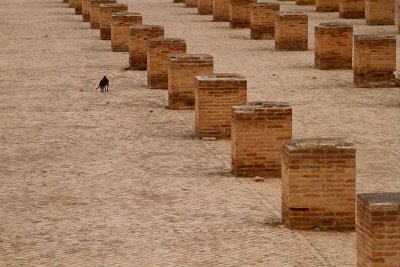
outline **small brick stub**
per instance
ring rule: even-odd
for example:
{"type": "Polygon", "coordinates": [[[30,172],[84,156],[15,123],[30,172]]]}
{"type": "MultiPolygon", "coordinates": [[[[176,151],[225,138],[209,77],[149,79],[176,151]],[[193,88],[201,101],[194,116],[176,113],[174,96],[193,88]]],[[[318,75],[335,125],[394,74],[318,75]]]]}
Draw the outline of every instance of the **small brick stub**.
{"type": "Polygon", "coordinates": [[[400,192],[394,193],[366,193],[357,195],[357,225],[356,229],[357,245],[357,267],[372,266],[398,267],[400,264],[400,192]]]}
{"type": "Polygon", "coordinates": [[[147,58],[148,44],[148,40],[152,38],[160,38],[164,37],[164,29],[162,26],[154,25],[139,25],[135,26],[130,26],[129,45],[129,65],[131,70],[147,70],[147,58]]]}
{"type": "Polygon", "coordinates": [[[315,5],[315,0],[296,0],[296,5],[315,5]]]}
{"type": "Polygon", "coordinates": [[[229,8],[230,5],[229,0],[213,0],[213,20],[216,21],[230,21],[229,8]]]}
{"type": "Polygon", "coordinates": [[[356,87],[366,88],[381,87],[395,87],[395,77],[394,73],[396,69],[396,38],[392,36],[355,35],[354,40],[354,83],[356,87]]]}
{"type": "Polygon", "coordinates": [[[365,0],[365,16],[367,25],[395,25],[395,0],[365,0]]]}
{"type": "Polygon", "coordinates": [[[99,29],[100,27],[100,4],[105,4],[116,3],[116,0],[90,0],[90,22],[91,28],[95,29],[99,29]]]}
{"type": "Polygon", "coordinates": [[[77,15],[81,15],[82,13],[82,0],[77,0],[75,3],[75,14],[77,15]]]}
{"type": "Polygon", "coordinates": [[[361,19],[365,18],[365,0],[340,0],[339,3],[339,17],[345,19],[361,19]]]}
{"type": "Polygon", "coordinates": [[[276,16],[275,23],[275,50],[280,51],[308,51],[308,15],[303,13],[295,12],[279,12],[276,16]]]}
{"type": "Polygon", "coordinates": [[[169,54],[186,54],[186,44],[184,40],[176,38],[152,38],[148,40],[147,65],[147,80],[149,88],[154,89],[168,89],[168,76],[169,54]]]}
{"type": "Polygon", "coordinates": [[[246,78],[240,75],[232,74],[215,74],[211,75],[196,76],[195,107],[195,128],[196,136],[199,138],[213,137],[217,139],[229,139],[231,135],[231,107],[243,105],[247,102],[247,82],[246,78]]]}
{"type": "Polygon", "coordinates": [[[121,12],[127,12],[128,10],[128,5],[124,4],[121,4],[115,3],[113,4],[100,4],[100,39],[103,40],[111,40],[111,31],[112,13],[121,12]]]}
{"type": "Polygon", "coordinates": [[[339,10],[339,0],[315,0],[316,7],[316,11],[319,12],[338,12],[339,10]]]}
{"type": "Polygon", "coordinates": [[[203,15],[211,15],[213,12],[213,0],[198,0],[198,14],[203,15]]]}
{"type": "Polygon", "coordinates": [[[322,70],[333,69],[352,69],[353,38],[353,26],[345,23],[321,23],[320,25],[315,27],[315,67],[322,70]]]}
{"type": "Polygon", "coordinates": [[[111,45],[112,51],[117,52],[129,52],[129,44],[130,26],[137,25],[142,25],[142,17],[140,13],[130,12],[124,12],[122,13],[112,13],[111,32],[111,45]]]}
{"type": "Polygon", "coordinates": [[[236,106],[232,107],[232,126],[231,147],[232,173],[237,176],[248,177],[260,176],[265,177],[281,177],[281,149],[283,141],[292,140],[292,108],[288,103],[274,102],[250,102],[243,106],[236,106]]]}
{"type": "Polygon", "coordinates": [[[249,28],[250,26],[250,8],[251,4],[256,3],[256,0],[230,0],[229,12],[230,16],[230,28],[249,28]]]}
{"type": "Polygon", "coordinates": [[[282,219],[284,224],[291,229],[308,230],[316,228],[323,230],[352,230],[355,228],[356,180],[356,152],[355,148],[352,144],[340,139],[318,138],[316,139],[301,139],[284,142],[282,148],[282,219]]]}
{"type": "Polygon", "coordinates": [[[196,76],[212,74],[213,72],[213,58],[211,55],[195,54],[182,54],[178,55],[169,55],[168,82],[168,107],[171,109],[194,109],[195,105],[196,76]]]}
{"type": "Polygon", "coordinates": [[[185,3],[186,6],[189,7],[198,7],[198,0],[186,0],[185,3]]]}
{"type": "Polygon", "coordinates": [[[84,22],[90,22],[90,4],[91,6],[90,0],[82,0],[82,17],[84,22]]]}
{"type": "Polygon", "coordinates": [[[251,39],[274,39],[275,31],[275,21],[276,15],[279,10],[279,4],[275,3],[257,3],[257,4],[251,4],[250,17],[251,39]]]}

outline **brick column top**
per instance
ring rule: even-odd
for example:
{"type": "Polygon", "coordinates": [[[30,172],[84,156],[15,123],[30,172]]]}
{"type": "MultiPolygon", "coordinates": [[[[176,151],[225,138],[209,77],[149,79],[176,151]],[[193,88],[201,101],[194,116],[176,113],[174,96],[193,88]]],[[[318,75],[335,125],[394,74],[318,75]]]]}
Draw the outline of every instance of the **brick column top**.
{"type": "Polygon", "coordinates": [[[358,195],[359,200],[360,200],[364,203],[365,203],[369,210],[374,211],[396,211],[400,210],[400,192],[396,193],[363,193],[358,195]]]}
{"type": "Polygon", "coordinates": [[[91,3],[99,4],[110,3],[116,3],[116,0],[90,0],[91,3]]]}
{"type": "Polygon", "coordinates": [[[395,42],[396,38],[396,37],[392,35],[355,35],[354,38],[356,40],[377,40],[375,41],[384,40],[393,39],[395,42]]]}
{"type": "Polygon", "coordinates": [[[279,10],[280,5],[279,3],[263,2],[261,3],[253,3],[252,2],[251,7],[271,7],[275,9],[279,10]]]}
{"type": "Polygon", "coordinates": [[[303,12],[291,11],[278,11],[280,12],[276,15],[280,17],[281,21],[283,16],[291,19],[307,19],[308,17],[308,15],[307,14],[303,12]]]}
{"type": "Polygon", "coordinates": [[[148,40],[149,49],[150,47],[154,47],[160,44],[168,44],[177,43],[186,44],[185,41],[185,40],[178,38],[167,38],[160,37],[156,38],[152,38],[148,40]]]}
{"type": "Polygon", "coordinates": [[[345,23],[337,22],[328,22],[324,23],[321,23],[315,27],[322,28],[353,28],[353,25],[345,23]]]}
{"type": "Polygon", "coordinates": [[[211,55],[207,54],[170,54],[168,58],[172,61],[187,62],[193,62],[194,60],[205,61],[213,60],[213,58],[211,55]]]}
{"type": "Polygon", "coordinates": [[[299,152],[318,149],[319,150],[337,150],[335,151],[341,150],[349,152],[356,152],[356,148],[355,148],[353,143],[348,142],[344,139],[330,138],[310,138],[308,139],[294,139],[283,143],[283,149],[290,152],[299,152]]]}
{"type": "Polygon", "coordinates": [[[112,18],[115,19],[120,19],[129,17],[134,18],[132,17],[143,16],[139,13],[135,12],[115,12],[117,13],[112,13],[112,18]]]}
{"type": "Polygon", "coordinates": [[[259,118],[265,120],[265,111],[268,110],[273,109],[286,110],[290,110],[292,109],[289,103],[284,102],[260,101],[255,101],[253,102],[249,102],[245,105],[239,106],[233,106],[232,109],[233,113],[237,119],[244,118],[248,119],[249,116],[256,118],[258,117],[256,113],[262,113],[261,117],[259,118]]]}
{"type": "MultiPolygon", "coordinates": [[[[200,81],[211,81],[209,80],[216,81],[229,81],[246,82],[246,77],[236,74],[220,73],[222,74],[217,74],[205,75],[197,76],[197,80],[200,81]]],[[[200,88],[198,89],[202,89],[204,88],[200,88]]]]}
{"type": "Polygon", "coordinates": [[[134,26],[130,26],[130,31],[131,33],[135,31],[136,30],[146,30],[159,29],[163,29],[163,26],[157,25],[132,25],[134,26]]]}
{"type": "Polygon", "coordinates": [[[123,4],[112,2],[108,3],[101,3],[100,6],[102,8],[107,8],[120,7],[124,7],[128,8],[128,5],[127,4],[123,4]]]}

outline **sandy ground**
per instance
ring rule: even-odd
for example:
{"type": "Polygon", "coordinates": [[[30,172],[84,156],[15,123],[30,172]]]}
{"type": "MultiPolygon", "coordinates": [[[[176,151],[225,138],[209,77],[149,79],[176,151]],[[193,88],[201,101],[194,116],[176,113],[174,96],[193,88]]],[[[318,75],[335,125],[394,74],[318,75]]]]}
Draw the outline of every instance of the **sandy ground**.
{"type": "MultiPolygon", "coordinates": [[[[205,142],[194,138],[194,111],[166,111],[167,91],[146,88],[146,73],[123,70],[128,64],[128,54],[110,52],[110,41],[99,41],[99,30],[93,30],[59,0],[2,0],[0,12],[0,204],[0,266],[301,266],[355,266],[355,233],[308,232],[290,231],[280,225],[280,179],[269,179],[262,184],[230,175],[230,145],[229,141],[205,142]],[[94,90],[99,79],[106,74],[111,80],[110,93],[102,94],[94,90]]],[[[144,23],[164,25],[167,36],[186,39],[189,53],[208,53],[215,57],[215,72],[232,72],[247,75],[249,87],[249,100],[275,100],[291,102],[294,112],[294,137],[343,137],[354,142],[357,148],[357,192],[400,192],[400,89],[355,89],[352,84],[352,71],[320,71],[313,68],[313,27],[320,22],[338,21],[338,13],[316,14],[311,7],[299,7],[283,1],[280,10],[304,10],[310,15],[310,50],[306,52],[274,52],[274,41],[249,41],[249,29],[231,30],[226,22],[211,22],[211,16],[199,16],[196,9],[184,7],[169,0],[129,0],[129,10],[143,13],[144,23]]],[[[373,33],[396,34],[396,26],[367,27],[363,20],[347,20],[355,25],[355,33],[373,33]]]]}

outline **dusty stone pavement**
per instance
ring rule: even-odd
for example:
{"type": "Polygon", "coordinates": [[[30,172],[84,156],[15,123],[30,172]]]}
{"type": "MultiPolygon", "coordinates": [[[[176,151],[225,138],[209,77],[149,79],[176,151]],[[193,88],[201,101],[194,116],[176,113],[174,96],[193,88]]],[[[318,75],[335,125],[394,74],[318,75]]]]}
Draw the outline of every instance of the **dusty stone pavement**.
{"type": "MultiPolygon", "coordinates": [[[[146,89],[146,72],[124,71],[128,63],[128,54],[110,52],[110,42],[99,40],[98,30],[93,30],[59,0],[4,0],[0,12],[0,84],[1,88],[0,119],[0,266],[355,266],[355,233],[303,232],[287,230],[280,225],[280,179],[270,179],[262,184],[230,176],[230,145],[228,141],[206,142],[194,139],[194,112],[165,110],[167,91],[146,89]],[[111,79],[110,93],[102,94],[93,90],[104,73],[111,79]]],[[[215,72],[236,72],[247,76],[249,83],[249,100],[284,100],[294,105],[294,137],[335,136],[347,138],[356,143],[358,168],[357,179],[358,192],[400,191],[400,89],[353,89],[351,71],[318,71],[313,68],[313,28],[318,22],[337,21],[337,13],[316,14],[311,7],[299,7],[283,2],[281,10],[305,10],[310,14],[310,52],[273,52],[273,41],[249,41],[249,30],[230,30],[227,23],[211,23],[211,16],[196,16],[196,9],[186,8],[169,0],[128,0],[129,10],[142,12],[146,24],[165,25],[167,37],[180,37],[187,41],[189,53],[208,53],[215,56],[215,72]]],[[[396,26],[367,27],[362,20],[354,20],[355,33],[375,33],[396,34],[396,26]]]]}

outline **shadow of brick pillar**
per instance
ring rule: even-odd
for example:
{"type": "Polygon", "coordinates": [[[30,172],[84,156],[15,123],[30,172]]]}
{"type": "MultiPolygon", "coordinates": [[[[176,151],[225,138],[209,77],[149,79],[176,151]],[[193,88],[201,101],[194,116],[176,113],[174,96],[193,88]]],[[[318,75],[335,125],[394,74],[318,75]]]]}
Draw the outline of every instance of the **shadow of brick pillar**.
{"type": "Polygon", "coordinates": [[[90,22],[90,8],[91,4],[90,0],[82,0],[82,18],[84,22],[90,22]]]}
{"type": "Polygon", "coordinates": [[[111,40],[111,31],[112,13],[115,13],[128,12],[128,5],[124,4],[119,4],[116,3],[112,4],[100,4],[100,39],[103,40],[111,40]]]}
{"type": "Polygon", "coordinates": [[[349,19],[361,19],[365,18],[365,0],[339,0],[339,16],[340,18],[349,19]]]}
{"type": "Polygon", "coordinates": [[[395,0],[365,0],[365,16],[367,25],[395,25],[395,0]]]}
{"type": "Polygon", "coordinates": [[[250,17],[251,39],[274,39],[275,31],[275,21],[276,15],[279,10],[279,4],[273,3],[258,3],[251,5],[250,13],[250,17]]]}
{"type": "Polygon", "coordinates": [[[148,40],[147,65],[147,81],[149,88],[154,89],[168,89],[168,76],[169,54],[186,54],[186,44],[184,40],[176,38],[152,38],[148,40]]]}
{"type": "Polygon", "coordinates": [[[164,37],[164,29],[162,26],[154,25],[139,25],[130,27],[129,44],[129,65],[131,70],[147,70],[147,58],[148,44],[148,40],[152,38],[160,38],[164,37]]]}
{"type": "Polygon", "coordinates": [[[233,174],[237,176],[248,177],[258,176],[280,178],[281,176],[281,149],[283,141],[292,140],[292,108],[288,103],[276,102],[250,102],[243,106],[236,106],[232,107],[231,165],[233,174]]]}
{"type": "Polygon", "coordinates": [[[206,138],[210,137],[218,139],[229,139],[231,135],[231,107],[245,104],[247,100],[247,82],[246,78],[240,75],[232,74],[214,74],[210,75],[196,76],[195,105],[195,133],[198,138],[206,138]]]}
{"type": "Polygon", "coordinates": [[[339,0],[316,0],[315,3],[317,12],[338,12],[339,10],[339,0]]]}
{"type": "Polygon", "coordinates": [[[315,27],[315,68],[323,70],[336,69],[352,69],[353,38],[353,26],[349,24],[329,22],[327,23],[322,23],[318,26],[315,27]]]}
{"type": "Polygon", "coordinates": [[[175,55],[169,55],[168,84],[168,108],[178,110],[194,109],[195,105],[196,76],[212,74],[213,72],[213,58],[211,55],[195,54],[185,54],[175,55]]]}
{"type": "Polygon", "coordinates": [[[315,5],[315,1],[317,0],[296,0],[296,5],[315,5]]]}
{"type": "Polygon", "coordinates": [[[308,15],[298,12],[279,12],[276,16],[275,23],[275,51],[308,51],[308,15]]]}
{"type": "Polygon", "coordinates": [[[366,193],[357,195],[357,224],[356,228],[357,246],[357,266],[361,267],[368,266],[399,266],[400,262],[400,192],[394,193],[366,193]]]}
{"type": "Polygon", "coordinates": [[[352,144],[340,139],[317,138],[315,139],[301,139],[284,142],[282,149],[282,184],[281,188],[282,192],[281,198],[282,208],[282,219],[285,226],[291,229],[306,230],[317,228],[324,230],[353,230],[355,226],[356,182],[356,149],[352,144]]]}
{"type": "Polygon", "coordinates": [[[228,21],[230,20],[229,9],[230,3],[229,5],[229,0],[213,0],[213,20],[216,21],[228,21]]]}
{"type": "Polygon", "coordinates": [[[366,88],[381,87],[395,87],[395,77],[394,72],[396,69],[396,38],[392,36],[355,35],[354,40],[354,83],[356,87],[366,88]]]}
{"type": "Polygon", "coordinates": [[[257,0],[230,0],[229,10],[230,18],[230,28],[249,28],[250,26],[250,5],[257,2],[255,1],[257,0]]]}
{"type": "Polygon", "coordinates": [[[198,0],[186,0],[185,3],[186,7],[198,7],[198,0]]]}
{"type": "Polygon", "coordinates": [[[75,15],[81,15],[82,13],[82,0],[77,0],[75,4],[75,15]]]}
{"type": "Polygon", "coordinates": [[[111,47],[112,51],[117,52],[129,52],[129,44],[130,26],[138,25],[142,25],[142,16],[140,13],[130,12],[125,12],[121,13],[112,13],[111,32],[111,47]]]}
{"type": "Polygon", "coordinates": [[[212,15],[213,11],[213,0],[198,0],[198,14],[203,15],[212,15]]]}
{"type": "Polygon", "coordinates": [[[100,27],[100,4],[105,4],[116,3],[116,0],[91,0],[90,3],[90,16],[89,14],[90,20],[90,24],[92,29],[99,29],[100,27]]]}

